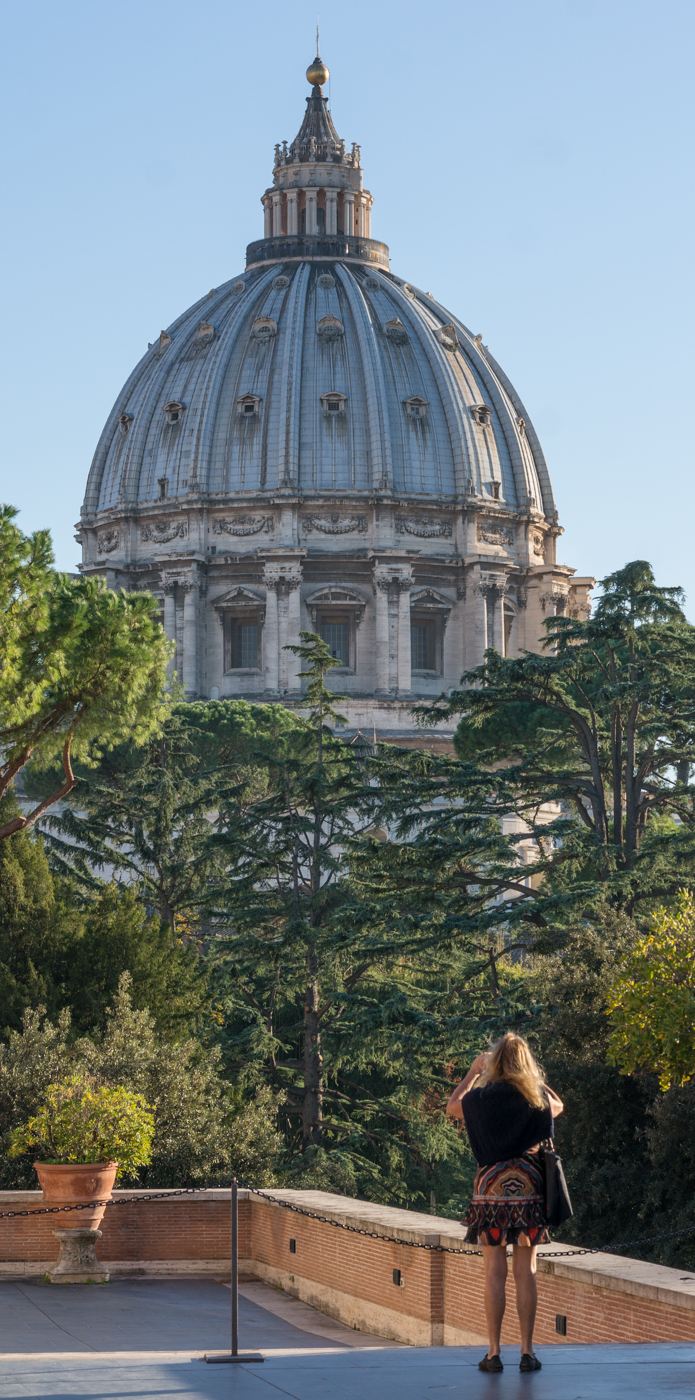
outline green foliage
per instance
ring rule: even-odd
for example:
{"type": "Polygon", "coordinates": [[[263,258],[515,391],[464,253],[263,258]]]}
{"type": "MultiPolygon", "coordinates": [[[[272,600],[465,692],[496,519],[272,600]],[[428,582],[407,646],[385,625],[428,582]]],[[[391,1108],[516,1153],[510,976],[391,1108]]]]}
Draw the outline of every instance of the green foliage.
{"type": "MultiPolygon", "coordinates": [[[[107,1006],[116,992],[122,972],[131,973],[133,1001],[137,1007],[149,1007],[162,1034],[180,1036],[206,1013],[206,971],[194,945],[187,946],[157,917],[148,917],[132,887],[99,886],[89,899],[77,900],[72,883],[51,875],[41,838],[22,830],[9,841],[0,843],[0,1000],[2,1025],[19,1029],[25,1009],[43,1004],[54,1017],[64,1006],[71,1009],[73,1026],[78,1033],[104,1029],[107,1006]]],[[[10,794],[0,804],[0,819],[10,817],[16,805],[10,794]]]]}
{"type": "Polygon", "coordinates": [[[124,1173],[132,1174],[137,1167],[148,1164],[151,1159],[154,1130],[154,1117],[143,1096],[120,1086],[97,1085],[91,1077],[83,1073],[73,1075],[61,1083],[48,1085],[39,1111],[13,1131],[8,1156],[13,1159],[31,1151],[39,1158],[64,1164],[118,1161],[117,1180],[124,1173]]]}
{"type": "Polygon", "coordinates": [[[7,837],[33,823],[50,806],[74,788],[73,757],[89,762],[114,745],[129,740],[142,744],[159,726],[164,710],[163,689],[170,646],[158,621],[156,600],[151,595],[111,591],[102,578],[74,579],[53,572],[50,538],[44,530],[27,539],[13,522],[16,510],[8,506],[0,508],[0,664],[0,796],[30,759],[43,764],[61,756],[64,780],[27,815],[19,814],[0,828],[0,837],[7,837]]]}
{"type": "MultiPolygon", "coordinates": [[[[93,1083],[113,1088],[120,1085],[143,1097],[154,1113],[155,1127],[151,1161],[137,1172],[138,1184],[151,1187],[227,1184],[234,1167],[240,1175],[250,1168],[271,1185],[279,1142],[273,1126],[277,1111],[272,1094],[246,1101],[220,1076],[219,1051],[206,1051],[195,1038],[173,1042],[158,1037],[150,1013],[132,1009],[127,975],[122,978],[102,1035],[73,1039],[67,1010],[52,1024],[40,1010],[25,1012],[22,1033],[10,1032],[6,1046],[0,1047],[0,1132],[6,1153],[14,1129],[33,1113],[50,1085],[76,1075],[87,1076],[93,1083]]],[[[27,1157],[1,1160],[2,1185],[6,1187],[28,1187],[32,1181],[31,1158],[27,1157]]]]}
{"type": "Polygon", "coordinates": [[[689,891],[681,891],[674,908],[658,910],[653,917],[651,930],[636,943],[629,960],[613,983],[608,1000],[608,1011],[612,1027],[608,1058],[626,1074],[644,1070],[658,1074],[660,1087],[665,1091],[674,1086],[681,1087],[695,1075],[695,900],[689,891]]]}
{"type": "Polygon", "coordinates": [[[131,883],[139,899],[176,930],[178,917],[191,938],[198,927],[218,918],[225,885],[225,858],[212,838],[221,825],[230,823],[267,784],[269,771],[261,765],[265,753],[281,754],[298,722],[281,706],[253,706],[241,701],[214,701],[175,705],[158,736],[140,750],[131,744],[113,749],[94,768],[78,768],[80,782],[63,816],[48,818],[45,837],[55,870],[78,882],[85,894],[100,887],[105,869],[131,883]]]}
{"type": "MultiPolygon", "coordinates": [[[[548,619],[544,651],[507,659],[490,650],[483,666],[463,677],[463,690],[419,711],[423,721],[460,714],[456,745],[462,764],[458,800],[462,814],[480,805],[482,773],[490,776],[485,811],[502,822],[516,821],[516,835],[510,840],[506,872],[493,868],[487,894],[496,896],[498,913],[514,924],[529,918],[536,928],[566,924],[568,913],[607,899],[628,911],[672,897],[682,882],[684,862],[693,868],[694,788],[687,779],[695,753],[695,628],[686,622],[679,604],[681,590],[656,587],[650,566],[639,560],[603,580],[603,593],[590,620],[556,617],[548,619]],[[478,790],[464,770],[476,769],[478,790]]],[[[426,820],[436,829],[438,813],[426,820]]],[[[443,801],[451,789],[442,783],[443,801]]]]}

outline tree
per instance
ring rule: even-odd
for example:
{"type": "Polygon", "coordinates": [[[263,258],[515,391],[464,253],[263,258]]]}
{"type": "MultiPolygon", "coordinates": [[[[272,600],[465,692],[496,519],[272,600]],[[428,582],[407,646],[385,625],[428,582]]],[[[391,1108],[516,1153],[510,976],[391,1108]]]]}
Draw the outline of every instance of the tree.
{"type": "MultiPolygon", "coordinates": [[[[60,1083],[73,1075],[86,1076],[96,1085],[121,1086],[144,1097],[155,1113],[155,1130],[151,1163],[137,1172],[138,1183],[149,1187],[226,1183],[233,1169],[252,1172],[256,1184],[271,1184],[279,1142],[274,1122],[277,1111],[273,1096],[266,1093],[247,1101],[221,1078],[218,1050],[206,1050],[193,1038],[173,1043],[158,1036],[149,1012],[132,1008],[128,974],[122,977],[102,1035],[73,1039],[67,1010],[52,1024],[41,1008],[26,1012],[21,1033],[11,1031],[6,1045],[0,1047],[0,1133],[6,1150],[16,1127],[33,1114],[51,1084],[60,1083]]],[[[3,1184],[14,1188],[33,1184],[32,1158],[27,1155],[15,1162],[0,1159],[3,1184]]]]}
{"type": "Polygon", "coordinates": [[[145,908],[155,909],[172,930],[194,940],[201,925],[216,919],[222,899],[226,860],[212,838],[221,822],[232,823],[268,779],[262,764],[263,752],[280,752],[297,723],[291,713],[279,706],[252,706],[243,701],[215,701],[174,705],[157,736],[140,748],[132,744],[115,747],[90,768],[77,767],[80,784],[62,816],[46,819],[45,837],[55,869],[77,881],[87,895],[101,887],[105,874],[118,881],[128,882],[145,908]]]}
{"type": "MultiPolygon", "coordinates": [[[[207,1001],[205,969],[193,946],[188,948],[158,917],[149,917],[132,890],[104,884],[86,899],[80,898],[73,883],[51,874],[41,838],[24,829],[0,847],[0,1027],[20,1029],[25,1008],[44,1004],[52,1017],[68,1006],[78,1034],[104,1029],[106,1012],[123,972],[131,973],[134,1005],[151,1008],[159,1032],[174,1038],[186,1033],[204,1014],[207,1001]]],[[[11,794],[0,801],[0,820],[9,818],[17,807],[11,794]]]]}
{"type": "Polygon", "coordinates": [[[334,662],[323,640],[305,632],[297,649],[304,664],[309,715],[292,736],[285,753],[268,755],[269,789],[214,838],[228,854],[230,875],[227,897],[231,936],[213,945],[213,990],[224,1021],[220,1039],[229,1073],[251,1083],[267,1081],[283,1095],[287,1125],[286,1179],[328,1189],[368,1191],[372,1198],[430,1205],[457,1199],[470,1164],[466,1144],[443,1112],[443,1088],[448,1085],[446,1066],[468,1047],[463,1021],[442,957],[433,960],[433,936],[423,940],[407,921],[386,928],[381,905],[364,874],[381,837],[368,834],[385,803],[382,780],[395,788],[414,755],[372,752],[371,746],[337,739],[329,724],[340,719],[324,677],[334,662]]]}
{"type": "Polygon", "coordinates": [[[673,1086],[682,1087],[695,1076],[695,899],[690,891],[681,891],[674,908],[662,908],[654,913],[651,930],[638,940],[627,963],[620,969],[610,990],[608,1010],[612,1031],[609,1047],[609,1058],[623,1073],[648,1072],[658,1074],[660,1087],[664,1092],[673,1086]]]}
{"type": "Polygon", "coordinates": [[[53,572],[49,532],[39,531],[27,538],[13,523],[16,512],[11,506],[0,507],[0,797],[4,794],[30,759],[45,764],[60,755],[63,771],[60,785],[45,796],[29,814],[18,813],[0,828],[0,839],[31,826],[45,811],[75,788],[74,757],[89,760],[127,738],[141,743],[158,728],[163,712],[163,689],[170,646],[158,621],[156,600],[149,594],[112,592],[101,578],[75,580],[53,572]]]}
{"type": "Polygon", "coordinates": [[[547,637],[542,653],[506,659],[489,650],[484,665],[463,676],[463,689],[420,712],[423,718],[461,715],[455,746],[460,759],[495,778],[486,797],[486,810],[513,831],[511,863],[488,888],[500,901],[498,914],[511,923],[530,918],[538,927],[566,916],[578,903],[607,899],[630,912],[640,902],[674,896],[686,869],[693,868],[694,793],[688,774],[695,755],[695,628],[686,622],[680,607],[681,589],[656,587],[650,565],[639,561],[606,578],[593,618],[587,621],[561,616],[546,621],[547,637]]]}

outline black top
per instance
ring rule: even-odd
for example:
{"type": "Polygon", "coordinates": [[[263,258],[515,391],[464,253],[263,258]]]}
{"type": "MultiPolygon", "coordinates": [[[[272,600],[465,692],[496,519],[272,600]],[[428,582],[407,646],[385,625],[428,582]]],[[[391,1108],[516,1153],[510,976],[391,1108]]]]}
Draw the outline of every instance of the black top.
{"type": "Polygon", "coordinates": [[[550,1106],[538,1108],[529,1103],[520,1091],[504,1080],[493,1080],[482,1087],[469,1090],[461,1101],[463,1116],[473,1153],[480,1166],[490,1166],[498,1162],[521,1156],[531,1148],[552,1135],[553,1123],[550,1106]]]}

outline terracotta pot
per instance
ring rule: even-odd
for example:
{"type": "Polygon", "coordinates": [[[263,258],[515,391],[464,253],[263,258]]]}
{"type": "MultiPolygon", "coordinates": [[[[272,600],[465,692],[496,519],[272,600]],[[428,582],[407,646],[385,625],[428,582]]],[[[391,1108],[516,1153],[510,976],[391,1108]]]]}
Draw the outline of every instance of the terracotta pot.
{"type": "Polygon", "coordinates": [[[60,1221],[66,1228],[97,1229],[104,1214],[106,1204],[110,1199],[118,1167],[117,1161],[104,1162],[81,1164],[58,1164],[42,1162],[34,1163],[45,1203],[49,1205],[71,1205],[80,1204],[90,1207],[76,1212],[66,1212],[60,1221]],[[88,1206],[93,1201],[102,1201],[101,1205],[88,1206]]]}

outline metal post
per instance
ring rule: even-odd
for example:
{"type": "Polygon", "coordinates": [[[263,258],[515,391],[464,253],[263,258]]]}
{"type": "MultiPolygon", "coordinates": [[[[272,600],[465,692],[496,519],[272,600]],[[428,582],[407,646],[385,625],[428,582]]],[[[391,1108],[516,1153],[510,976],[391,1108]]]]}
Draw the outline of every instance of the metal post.
{"type": "Polygon", "coordinates": [[[231,1191],[231,1356],[236,1359],[238,1353],[238,1186],[237,1179],[233,1177],[231,1191]]]}
{"type": "Polygon", "coordinates": [[[231,1192],[231,1354],[225,1355],[204,1356],[204,1360],[209,1363],[233,1363],[264,1362],[264,1357],[258,1353],[238,1353],[238,1183],[236,1177],[232,1179],[231,1192]]]}

